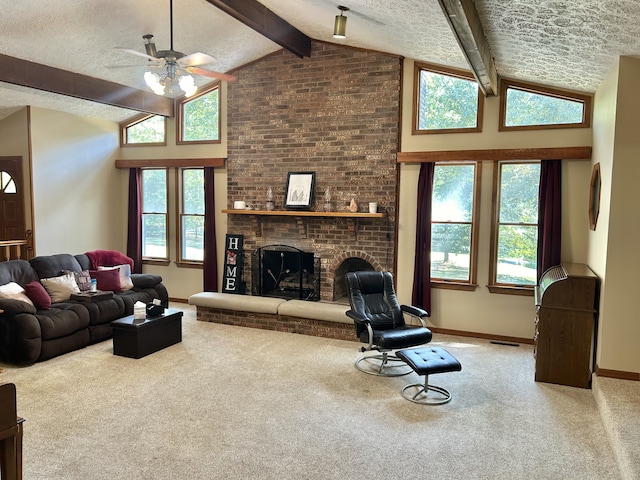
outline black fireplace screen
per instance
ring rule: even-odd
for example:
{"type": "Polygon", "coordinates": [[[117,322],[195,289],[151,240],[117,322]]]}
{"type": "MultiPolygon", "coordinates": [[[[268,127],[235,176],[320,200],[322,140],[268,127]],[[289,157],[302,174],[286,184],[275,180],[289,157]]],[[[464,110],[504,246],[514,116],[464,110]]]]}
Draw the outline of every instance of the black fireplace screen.
{"type": "Polygon", "coordinates": [[[252,255],[252,294],[289,299],[298,299],[316,301],[320,299],[320,259],[315,257],[313,253],[305,252],[294,247],[283,245],[268,245],[255,250],[252,255]]]}

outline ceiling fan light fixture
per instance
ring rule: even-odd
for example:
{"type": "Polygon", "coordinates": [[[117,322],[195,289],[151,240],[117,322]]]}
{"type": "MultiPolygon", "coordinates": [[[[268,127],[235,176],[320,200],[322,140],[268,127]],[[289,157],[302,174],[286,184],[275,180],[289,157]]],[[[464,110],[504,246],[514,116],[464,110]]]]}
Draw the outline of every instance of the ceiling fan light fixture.
{"type": "Polygon", "coordinates": [[[153,92],[157,95],[164,95],[165,91],[165,86],[163,82],[161,82],[159,75],[151,72],[145,72],[144,77],[145,82],[153,92]]]}
{"type": "Polygon", "coordinates": [[[342,14],[350,9],[344,6],[338,6],[337,8],[342,12],[335,17],[333,37],[337,39],[346,39],[346,31],[347,17],[342,14]]]}
{"type": "Polygon", "coordinates": [[[178,84],[185,94],[185,97],[189,98],[196,93],[198,88],[192,76],[190,75],[182,75],[179,79],[178,84]]]}

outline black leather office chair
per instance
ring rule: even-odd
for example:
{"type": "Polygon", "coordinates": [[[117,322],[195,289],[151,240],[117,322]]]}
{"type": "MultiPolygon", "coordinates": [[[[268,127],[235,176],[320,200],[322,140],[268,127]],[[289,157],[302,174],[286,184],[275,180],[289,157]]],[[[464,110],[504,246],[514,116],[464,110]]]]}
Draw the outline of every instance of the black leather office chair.
{"type": "Polygon", "coordinates": [[[431,341],[432,333],[426,326],[424,318],[428,316],[428,312],[418,307],[399,304],[395,294],[392,275],[388,272],[368,271],[346,273],[346,280],[351,308],[345,314],[354,320],[357,335],[361,342],[366,343],[368,347],[362,347],[361,352],[378,350],[379,354],[361,356],[355,363],[356,368],[366,373],[381,376],[396,376],[408,374],[413,370],[403,361],[389,352],[425,344],[431,341]],[[414,326],[405,324],[404,313],[419,320],[421,326],[414,326]]]}

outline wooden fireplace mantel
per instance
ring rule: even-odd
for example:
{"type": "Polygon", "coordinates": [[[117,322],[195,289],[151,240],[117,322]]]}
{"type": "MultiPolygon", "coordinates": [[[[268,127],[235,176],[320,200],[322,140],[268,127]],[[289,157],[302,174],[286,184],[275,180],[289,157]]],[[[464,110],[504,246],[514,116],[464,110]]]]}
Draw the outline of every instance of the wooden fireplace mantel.
{"type": "Polygon", "coordinates": [[[260,238],[262,234],[262,217],[270,216],[285,217],[294,217],[298,226],[301,238],[307,238],[307,222],[304,220],[308,217],[342,218],[346,219],[349,230],[354,232],[356,240],[358,232],[358,220],[363,218],[372,219],[381,219],[387,216],[387,212],[373,213],[343,212],[332,211],[330,212],[319,211],[291,210],[255,210],[247,209],[243,210],[231,209],[223,209],[222,213],[234,215],[248,215],[252,218],[255,235],[260,238]]]}

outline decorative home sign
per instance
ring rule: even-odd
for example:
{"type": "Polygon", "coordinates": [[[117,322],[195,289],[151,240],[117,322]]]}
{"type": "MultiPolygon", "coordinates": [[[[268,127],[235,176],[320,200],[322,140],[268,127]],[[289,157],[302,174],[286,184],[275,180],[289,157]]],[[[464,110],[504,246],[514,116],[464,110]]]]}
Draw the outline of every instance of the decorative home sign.
{"type": "Polygon", "coordinates": [[[315,180],[315,172],[289,172],[288,174],[285,197],[285,208],[290,209],[308,210],[311,206],[313,197],[315,180]]]}
{"type": "Polygon", "coordinates": [[[225,293],[243,293],[243,284],[242,280],[243,264],[243,235],[227,234],[225,242],[225,257],[222,292],[225,293]]]}

